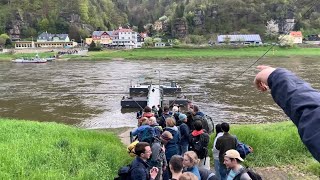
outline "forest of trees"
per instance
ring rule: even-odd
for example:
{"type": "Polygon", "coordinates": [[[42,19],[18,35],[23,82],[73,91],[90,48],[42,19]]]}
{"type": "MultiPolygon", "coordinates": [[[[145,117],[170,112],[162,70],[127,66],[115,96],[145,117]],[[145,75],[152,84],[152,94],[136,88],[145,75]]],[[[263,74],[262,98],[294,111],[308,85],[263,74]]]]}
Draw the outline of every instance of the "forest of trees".
{"type": "Polygon", "coordinates": [[[69,33],[70,37],[79,41],[80,38],[89,36],[92,30],[109,30],[128,24],[135,27],[139,31],[153,31],[151,24],[162,18],[166,22],[168,29],[164,32],[158,32],[158,35],[170,35],[171,28],[176,19],[183,20],[187,22],[189,34],[194,35],[208,36],[214,34],[237,33],[258,33],[263,36],[265,34],[267,22],[273,19],[278,24],[280,33],[286,19],[295,19],[295,30],[301,30],[307,34],[315,34],[320,32],[320,2],[313,0],[305,0],[301,1],[291,0],[67,0],[0,0],[0,34],[7,33],[17,25],[20,29],[20,35],[22,38],[35,37],[41,32],[46,31],[53,33],[69,33]]]}

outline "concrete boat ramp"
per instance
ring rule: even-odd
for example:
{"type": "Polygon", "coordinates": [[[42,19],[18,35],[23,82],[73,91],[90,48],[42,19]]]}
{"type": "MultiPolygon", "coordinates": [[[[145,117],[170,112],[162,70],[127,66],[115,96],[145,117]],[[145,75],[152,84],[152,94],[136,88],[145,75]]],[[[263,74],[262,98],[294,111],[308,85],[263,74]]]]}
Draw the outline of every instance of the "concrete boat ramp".
{"type": "Polygon", "coordinates": [[[148,84],[150,85],[139,85],[131,86],[129,89],[129,96],[124,96],[121,101],[121,107],[124,108],[144,108],[145,106],[149,106],[149,107],[161,105],[162,106],[168,105],[171,106],[174,104],[177,104],[181,106],[186,106],[188,102],[188,98],[187,100],[184,96],[179,95],[181,92],[181,87],[176,84],[177,83],[171,82],[170,86],[160,85],[148,84]]]}

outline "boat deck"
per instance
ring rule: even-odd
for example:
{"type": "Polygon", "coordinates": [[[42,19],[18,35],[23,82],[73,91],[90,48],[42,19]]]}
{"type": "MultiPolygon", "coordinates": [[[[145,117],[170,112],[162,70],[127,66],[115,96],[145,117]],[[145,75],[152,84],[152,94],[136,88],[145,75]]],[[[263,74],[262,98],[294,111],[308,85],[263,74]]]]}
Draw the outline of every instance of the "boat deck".
{"type": "Polygon", "coordinates": [[[151,85],[149,89],[148,98],[148,99],[147,105],[150,107],[156,106],[156,107],[161,104],[161,98],[160,89],[159,85],[151,85]]]}

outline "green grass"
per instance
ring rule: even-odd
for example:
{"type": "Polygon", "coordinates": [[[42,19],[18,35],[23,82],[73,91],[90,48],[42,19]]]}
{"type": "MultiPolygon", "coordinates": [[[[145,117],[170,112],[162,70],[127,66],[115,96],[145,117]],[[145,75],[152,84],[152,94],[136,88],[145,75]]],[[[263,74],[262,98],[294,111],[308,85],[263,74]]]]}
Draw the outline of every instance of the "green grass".
{"type": "MultiPolygon", "coordinates": [[[[231,125],[231,133],[237,136],[240,141],[250,145],[254,148],[254,153],[249,154],[245,160],[245,165],[252,167],[284,166],[288,165],[292,165],[297,167],[305,172],[309,172],[318,176],[320,176],[320,165],[317,161],[313,159],[311,155],[300,139],[298,134],[297,129],[292,122],[283,122],[279,123],[275,123],[254,125],[231,125]]],[[[212,134],[211,139],[210,147],[212,147],[214,136],[212,134]]]]}
{"type": "Polygon", "coordinates": [[[113,179],[116,174],[119,167],[129,163],[131,159],[125,151],[125,147],[120,141],[114,133],[91,131],[67,126],[54,123],[45,123],[16,120],[0,119],[0,163],[0,179],[113,179]]]}
{"type": "MultiPolygon", "coordinates": [[[[44,123],[18,120],[0,119],[0,179],[113,179],[120,167],[129,163],[132,159],[127,155],[126,148],[121,142],[115,133],[123,132],[125,129],[117,129],[111,132],[86,130],[54,123],[44,123]]],[[[291,122],[278,123],[253,125],[232,125],[231,129],[231,133],[237,135],[240,141],[250,145],[254,148],[254,152],[247,157],[244,164],[253,167],[282,166],[294,166],[301,170],[315,175],[320,177],[320,164],[314,160],[299,138],[296,128],[291,122]]],[[[212,147],[213,135],[212,135],[209,147],[212,147]]]]}
{"type": "MultiPolygon", "coordinates": [[[[158,59],[166,59],[170,60],[195,58],[200,59],[208,59],[225,58],[229,59],[234,58],[256,58],[261,56],[271,47],[246,47],[238,48],[240,47],[232,48],[221,47],[217,48],[154,48],[144,49],[122,50],[108,50],[88,53],[89,57],[82,57],[74,55],[66,55],[62,58],[67,58],[79,60],[109,60],[114,58],[133,59],[141,60],[158,59]]],[[[320,48],[301,48],[297,47],[288,49],[284,48],[274,47],[266,54],[266,57],[291,57],[295,56],[312,57],[319,57],[320,53],[320,48]]],[[[0,54],[0,58],[5,60],[12,59],[19,57],[27,56],[31,57],[34,56],[34,52],[33,54],[18,54],[10,56],[5,54],[0,54]]],[[[43,57],[47,57],[53,54],[47,54],[41,53],[40,56],[43,57]]]]}
{"type": "MultiPolygon", "coordinates": [[[[246,47],[248,48],[228,49],[198,48],[199,49],[185,48],[187,49],[180,48],[148,49],[121,50],[117,51],[111,51],[89,52],[89,59],[99,60],[100,59],[110,59],[114,58],[135,59],[178,59],[199,58],[203,59],[218,58],[248,58],[259,57],[265,53],[270,47],[246,47]]],[[[320,48],[295,48],[287,49],[275,47],[267,53],[266,57],[281,57],[302,56],[315,57],[320,55],[320,48]]],[[[83,59],[88,59],[87,57],[83,59]]]]}
{"type": "MultiPolygon", "coordinates": [[[[18,53],[11,55],[13,54],[3,53],[1,54],[0,55],[0,60],[6,61],[11,60],[18,58],[22,58],[23,57],[27,58],[31,58],[35,57],[37,53],[18,53]]],[[[42,53],[38,53],[38,54],[40,58],[44,58],[49,57],[55,55],[55,53],[53,52],[44,52],[42,53]]]]}

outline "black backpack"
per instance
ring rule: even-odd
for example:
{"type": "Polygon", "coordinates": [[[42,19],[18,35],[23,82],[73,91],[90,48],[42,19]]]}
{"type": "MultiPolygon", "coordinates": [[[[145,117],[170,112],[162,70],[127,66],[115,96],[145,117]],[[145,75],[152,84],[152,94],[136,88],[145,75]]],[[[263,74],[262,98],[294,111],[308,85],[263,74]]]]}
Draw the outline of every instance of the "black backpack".
{"type": "Polygon", "coordinates": [[[207,157],[208,153],[208,148],[209,138],[210,138],[208,134],[206,133],[204,133],[198,136],[194,136],[190,135],[191,137],[191,141],[190,139],[191,145],[190,143],[191,149],[192,151],[196,152],[197,155],[199,159],[203,159],[203,158],[207,157]]]}
{"type": "Polygon", "coordinates": [[[233,180],[240,180],[240,179],[242,175],[242,174],[247,173],[250,177],[252,180],[262,180],[262,177],[257,173],[251,169],[249,168],[243,168],[238,175],[235,176],[233,180]]]}
{"type": "Polygon", "coordinates": [[[210,134],[214,132],[214,124],[213,120],[210,116],[206,115],[203,116],[197,115],[193,117],[194,122],[198,120],[200,120],[202,123],[203,129],[205,129],[208,134],[210,134]]]}
{"type": "Polygon", "coordinates": [[[122,166],[118,171],[118,177],[115,177],[114,180],[129,180],[131,179],[130,175],[131,177],[131,165],[127,165],[129,166],[122,166]]]}

